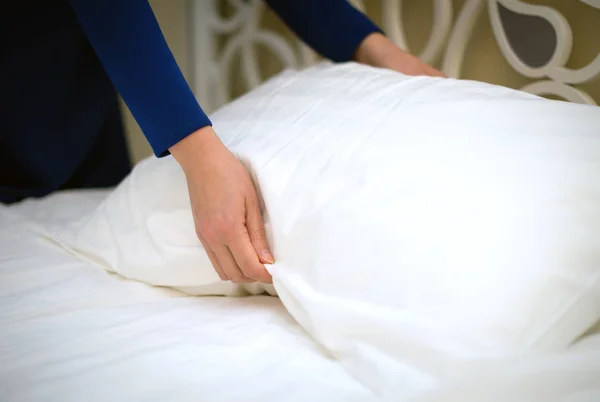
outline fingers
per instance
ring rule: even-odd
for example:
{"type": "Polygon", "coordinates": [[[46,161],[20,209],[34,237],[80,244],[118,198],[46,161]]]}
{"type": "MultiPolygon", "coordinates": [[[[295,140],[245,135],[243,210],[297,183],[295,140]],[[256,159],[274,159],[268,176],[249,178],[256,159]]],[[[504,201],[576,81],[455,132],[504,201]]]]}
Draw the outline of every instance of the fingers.
{"type": "Polygon", "coordinates": [[[259,259],[248,234],[247,230],[245,228],[239,232],[241,232],[230,241],[229,246],[231,253],[244,275],[257,281],[264,283],[272,283],[272,278],[259,259]]]}
{"type": "Polygon", "coordinates": [[[447,78],[447,75],[444,73],[434,68],[430,68],[430,74],[435,77],[447,78]]]}
{"type": "Polygon", "coordinates": [[[266,233],[259,205],[258,199],[248,200],[246,204],[246,226],[250,241],[261,262],[265,264],[274,264],[274,258],[270,250],[266,237],[266,233]]]}
{"type": "Polygon", "coordinates": [[[232,282],[237,283],[249,283],[256,281],[252,278],[251,278],[244,274],[238,263],[227,246],[221,244],[214,252],[219,264],[223,270],[225,274],[232,282]]]}
{"type": "Polygon", "coordinates": [[[251,241],[247,230],[241,218],[238,226],[228,226],[217,231],[219,236],[199,236],[199,237],[216,272],[222,280],[230,280],[235,283],[249,283],[257,281],[264,283],[272,283],[272,278],[259,259],[251,241]]]}
{"type": "Polygon", "coordinates": [[[221,280],[225,281],[230,280],[229,276],[225,274],[225,273],[220,264],[218,259],[215,254],[209,246],[207,241],[201,237],[199,238],[210,260],[213,267],[221,280]]]}
{"type": "Polygon", "coordinates": [[[429,65],[423,63],[424,67],[424,75],[427,75],[432,77],[436,77],[447,78],[446,74],[445,74],[441,71],[429,65]]]}
{"type": "Polygon", "coordinates": [[[248,277],[240,267],[228,246],[226,245],[224,241],[214,241],[210,242],[199,236],[199,237],[214,268],[220,279],[224,281],[230,280],[235,283],[249,283],[254,282],[258,279],[248,277]]]}

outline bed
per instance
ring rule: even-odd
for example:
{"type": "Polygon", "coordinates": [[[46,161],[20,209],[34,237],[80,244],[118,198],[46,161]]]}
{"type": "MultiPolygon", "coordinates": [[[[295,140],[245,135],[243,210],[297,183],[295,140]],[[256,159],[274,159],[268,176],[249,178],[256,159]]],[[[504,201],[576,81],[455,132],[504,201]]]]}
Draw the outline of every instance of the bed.
{"type": "MultiPolygon", "coordinates": [[[[268,296],[236,297],[192,297],[172,289],[153,287],[106,273],[98,267],[63,251],[43,234],[87,214],[101,202],[111,190],[65,192],[0,209],[0,400],[13,401],[165,401],[253,401],[264,400],[303,401],[311,399],[338,401],[376,401],[370,391],[349,374],[300,327],[277,298],[268,296]]],[[[353,3],[371,15],[401,47],[407,47],[451,76],[480,79],[578,103],[596,104],[600,99],[600,18],[600,2],[593,0],[566,2],[523,2],[514,0],[418,1],[384,0],[353,3]],[[527,26],[536,27],[537,48],[522,46],[517,52],[511,47],[509,27],[523,36],[523,15],[527,26]],[[418,17],[432,21],[430,35],[422,26],[408,23],[418,17]],[[545,40],[555,45],[555,52],[538,51],[545,40]]],[[[215,1],[197,0],[189,2],[192,84],[202,105],[211,112],[256,86],[284,67],[302,67],[316,63],[318,58],[289,35],[265,9],[260,1],[215,1]]],[[[594,328],[566,353],[505,366],[501,371],[474,373],[471,382],[427,396],[423,400],[446,402],[539,400],[592,402],[600,400],[600,332],[594,328]]]]}

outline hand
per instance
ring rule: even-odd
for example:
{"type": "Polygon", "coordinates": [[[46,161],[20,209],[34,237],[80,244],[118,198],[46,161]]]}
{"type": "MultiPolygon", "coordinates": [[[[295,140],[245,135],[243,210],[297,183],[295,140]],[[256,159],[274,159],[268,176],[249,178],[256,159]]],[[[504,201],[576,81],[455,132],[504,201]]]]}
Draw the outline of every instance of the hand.
{"type": "Polygon", "coordinates": [[[447,77],[445,74],[424,63],[416,57],[402,50],[382,34],[375,33],[368,36],[360,45],[355,54],[355,59],[360,63],[382,68],[387,68],[407,75],[418,76],[447,77]]]}
{"type": "Polygon", "coordinates": [[[242,164],[224,145],[216,135],[211,127],[204,127],[182,140],[170,149],[171,153],[183,168],[186,176],[196,232],[220,278],[237,283],[261,282],[271,283],[272,279],[263,264],[272,264],[274,260],[267,242],[257,194],[250,175],[242,164]]]}

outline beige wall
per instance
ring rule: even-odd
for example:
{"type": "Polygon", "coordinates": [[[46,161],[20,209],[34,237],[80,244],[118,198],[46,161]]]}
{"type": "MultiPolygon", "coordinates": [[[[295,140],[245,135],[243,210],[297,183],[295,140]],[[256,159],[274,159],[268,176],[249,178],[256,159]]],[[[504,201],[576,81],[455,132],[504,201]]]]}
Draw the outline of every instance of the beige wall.
{"type": "MultiPolygon", "coordinates": [[[[531,81],[516,73],[503,58],[496,43],[486,18],[481,18],[468,48],[463,76],[469,79],[479,80],[516,88],[525,85],[531,81]]],[[[591,61],[600,53],[600,11],[575,0],[529,0],[530,3],[550,5],[563,13],[570,22],[573,30],[575,47],[568,66],[574,68],[582,67],[591,61]]],[[[186,76],[188,76],[186,5],[186,0],[149,0],[175,57],[186,76]]],[[[428,35],[431,21],[431,1],[413,0],[406,1],[404,10],[407,36],[411,50],[416,51],[422,48],[428,35]]],[[[151,150],[130,113],[125,111],[126,127],[133,157],[135,161],[151,154],[151,150]]],[[[259,48],[262,68],[265,78],[282,69],[280,63],[265,50],[259,48]]],[[[289,38],[293,37],[276,16],[269,12],[264,17],[263,24],[270,29],[285,33],[289,38]]],[[[600,78],[581,86],[595,99],[600,101],[600,78]]],[[[367,0],[367,12],[377,22],[382,21],[378,5],[379,1],[367,0]]],[[[234,94],[239,95],[245,91],[235,67],[231,69],[233,90],[234,94]]],[[[454,10],[459,10],[465,0],[454,0],[454,10]]],[[[226,7],[222,10],[227,13],[226,7]]]]}

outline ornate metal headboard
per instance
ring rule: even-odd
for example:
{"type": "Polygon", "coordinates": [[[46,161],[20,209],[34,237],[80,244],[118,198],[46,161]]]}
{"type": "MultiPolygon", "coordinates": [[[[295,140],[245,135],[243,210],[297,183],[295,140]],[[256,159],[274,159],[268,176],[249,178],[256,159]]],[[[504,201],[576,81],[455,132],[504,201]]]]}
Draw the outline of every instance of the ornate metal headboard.
{"type": "MultiPolygon", "coordinates": [[[[594,104],[600,103],[600,45],[590,61],[578,68],[567,67],[574,45],[573,29],[579,25],[579,17],[569,20],[563,12],[547,5],[548,1],[490,0],[356,0],[351,2],[374,19],[394,42],[404,49],[411,50],[425,61],[440,68],[451,77],[464,78],[469,44],[474,40],[477,25],[483,22],[490,26],[494,41],[508,65],[525,79],[517,88],[539,95],[556,97],[574,102],[594,104]],[[533,65],[515,49],[515,44],[531,38],[531,32],[511,34],[506,23],[513,16],[529,17],[531,29],[544,30],[546,40],[552,42],[545,60],[533,65]],[[404,7],[425,4],[432,8],[431,29],[421,52],[410,49],[407,34],[404,7]]],[[[281,67],[302,67],[316,62],[319,58],[304,45],[277,30],[268,28],[264,23],[266,10],[262,0],[189,0],[189,13],[191,32],[192,85],[199,100],[205,110],[211,112],[231,99],[235,94],[231,87],[230,72],[235,58],[239,57],[237,74],[241,76],[245,90],[254,88],[267,78],[262,71],[256,45],[262,45],[281,62],[281,67]]],[[[600,43],[600,0],[559,0],[565,3],[578,3],[579,13],[586,13],[593,23],[587,30],[592,34],[579,39],[592,45],[600,43]]]]}

